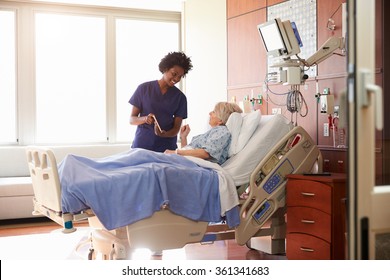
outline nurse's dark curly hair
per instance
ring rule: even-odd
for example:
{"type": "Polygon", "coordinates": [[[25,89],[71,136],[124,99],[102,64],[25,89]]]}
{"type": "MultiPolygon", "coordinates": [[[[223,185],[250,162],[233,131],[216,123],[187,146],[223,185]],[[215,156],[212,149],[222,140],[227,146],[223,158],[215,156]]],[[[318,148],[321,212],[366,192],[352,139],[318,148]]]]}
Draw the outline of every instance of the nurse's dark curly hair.
{"type": "Polygon", "coordinates": [[[192,67],[191,59],[188,57],[182,52],[170,52],[162,59],[161,60],[159,64],[159,70],[162,74],[163,73],[176,65],[181,67],[184,69],[184,73],[183,77],[191,70],[193,66],[192,67]]]}

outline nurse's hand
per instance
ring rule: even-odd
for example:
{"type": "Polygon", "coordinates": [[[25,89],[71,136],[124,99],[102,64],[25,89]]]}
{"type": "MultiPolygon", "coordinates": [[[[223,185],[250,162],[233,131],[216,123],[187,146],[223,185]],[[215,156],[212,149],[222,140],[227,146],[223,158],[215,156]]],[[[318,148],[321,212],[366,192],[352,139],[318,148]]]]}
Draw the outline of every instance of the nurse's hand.
{"type": "Polygon", "coordinates": [[[164,130],[160,130],[159,126],[155,123],[154,126],[154,131],[155,135],[162,137],[166,137],[166,131],[164,130]]]}
{"type": "Polygon", "coordinates": [[[146,116],[142,117],[145,124],[149,124],[149,125],[154,123],[154,114],[151,113],[146,116]]]}

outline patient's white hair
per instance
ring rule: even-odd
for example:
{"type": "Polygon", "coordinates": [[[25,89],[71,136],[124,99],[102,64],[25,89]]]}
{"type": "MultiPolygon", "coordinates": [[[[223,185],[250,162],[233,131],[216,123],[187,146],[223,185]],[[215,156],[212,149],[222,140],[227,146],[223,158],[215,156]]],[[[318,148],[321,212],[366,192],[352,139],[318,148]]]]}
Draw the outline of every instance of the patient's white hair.
{"type": "Polygon", "coordinates": [[[231,102],[220,102],[215,105],[214,111],[217,117],[221,119],[222,123],[225,125],[230,115],[234,112],[242,113],[242,111],[240,107],[235,103],[231,102]]]}

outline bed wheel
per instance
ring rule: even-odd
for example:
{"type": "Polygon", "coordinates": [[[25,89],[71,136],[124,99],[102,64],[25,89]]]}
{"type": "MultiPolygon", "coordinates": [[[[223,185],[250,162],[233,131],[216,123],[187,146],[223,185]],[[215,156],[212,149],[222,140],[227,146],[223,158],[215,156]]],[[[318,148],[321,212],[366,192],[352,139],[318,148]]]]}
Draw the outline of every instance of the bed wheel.
{"type": "Polygon", "coordinates": [[[93,260],[94,258],[94,249],[90,249],[88,255],[88,260],[93,260]]]}

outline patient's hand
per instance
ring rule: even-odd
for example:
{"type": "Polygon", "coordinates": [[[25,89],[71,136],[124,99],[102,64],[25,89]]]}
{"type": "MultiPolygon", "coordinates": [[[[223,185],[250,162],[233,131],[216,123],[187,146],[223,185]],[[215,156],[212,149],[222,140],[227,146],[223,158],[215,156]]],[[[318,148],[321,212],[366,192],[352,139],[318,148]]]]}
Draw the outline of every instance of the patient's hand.
{"type": "Polygon", "coordinates": [[[187,137],[191,130],[188,124],[187,125],[183,125],[180,130],[180,138],[187,138],[187,137]]]}
{"type": "Polygon", "coordinates": [[[180,135],[181,145],[182,149],[184,147],[188,144],[187,137],[190,132],[191,129],[190,128],[188,124],[183,126],[182,126],[180,130],[180,135]]]}

